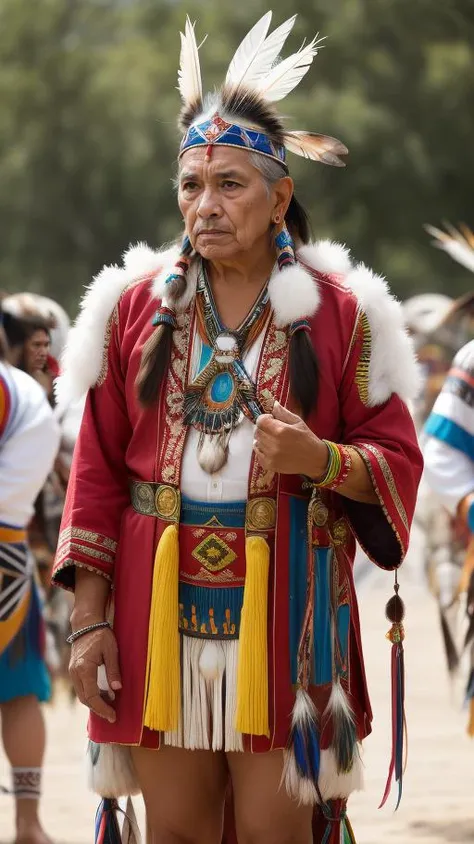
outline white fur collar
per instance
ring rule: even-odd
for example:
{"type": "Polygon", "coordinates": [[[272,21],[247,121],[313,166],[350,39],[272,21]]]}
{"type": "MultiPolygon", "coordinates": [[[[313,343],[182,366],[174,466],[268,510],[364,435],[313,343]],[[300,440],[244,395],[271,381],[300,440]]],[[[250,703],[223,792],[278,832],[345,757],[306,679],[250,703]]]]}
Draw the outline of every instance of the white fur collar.
{"type": "MultiPolygon", "coordinates": [[[[335,274],[356,296],[369,321],[372,343],[369,371],[369,403],[374,406],[385,402],[394,391],[406,401],[415,397],[419,388],[419,376],[410,339],[405,331],[400,303],[392,297],[385,281],[361,264],[354,267],[346,246],[325,240],[302,247],[298,252],[299,259],[309,267],[323,274],[335,274]]],[[[105,267],[95,278],[85,293],[77,320],[70,334],[62,362],[62,375],[57,381],[56,390],[59,404],[63,406],[78,399],[97,382],[102,366],[104,342],[108,321],[124,290],[133,283],[156,272],[152,287],[154,295],[161,300],[166,296],[164,284],[178,257],[178,247],[172,246],[156,252],[141,242],[124,253],[122,267],[105,267]]],[[[276,268],[269,282],[269,293],[277,326],[282,328],[299,319],[313,316],[318,310],[321,298],[321,286],[301,263],[280,271],[276,268]]],[[[195,263],[190,268],[186,293],[176,304],[178,312],[186,309],[195,293],[197,276],[195,263]]]]}

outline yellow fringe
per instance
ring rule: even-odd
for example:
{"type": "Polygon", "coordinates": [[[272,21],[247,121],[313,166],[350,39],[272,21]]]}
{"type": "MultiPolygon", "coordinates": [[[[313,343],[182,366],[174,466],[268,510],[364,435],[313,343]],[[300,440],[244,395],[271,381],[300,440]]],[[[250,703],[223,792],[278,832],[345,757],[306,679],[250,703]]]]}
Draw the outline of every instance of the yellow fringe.
{"type": "Polygon", "coordinates": [[[472,738],[474,738],[474,698],[471,698],[470,703],[469,712],[470,716],[467,731],[468,735],[472,738]]]}
{"type": "Polygon", "coordinates": [[[267,632],[268,590],[270,551],[268,544],[264,538],[257,536],[251,536],[246,539],[246,573],[240,631],[237,682],[236,730],[244,734],[269,736],[268,693],[268,655],[267,632]]]}
{"type": "Polygon", "coordinates": [[[174,731],[178,729],[180,709],[180,664],[179,613],[178,583],[179,579],[179,556],[178,527],[173,524],[166,527],[160,539],[155,556],[149,626],[146,678],[146,699],[144,719],[144,726],[156,731],[174,731]]]}

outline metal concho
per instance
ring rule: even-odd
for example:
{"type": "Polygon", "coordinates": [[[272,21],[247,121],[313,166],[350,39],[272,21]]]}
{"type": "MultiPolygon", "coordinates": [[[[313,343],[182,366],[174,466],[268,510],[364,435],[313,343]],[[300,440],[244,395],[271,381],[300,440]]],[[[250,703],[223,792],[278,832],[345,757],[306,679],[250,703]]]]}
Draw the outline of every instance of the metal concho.
{"type": "Polygon", "coordinates": [[[261,497],[253,499],[247,502],[246,519],[246,524],[247,530],[254,531],[263,531],[273,529],[276,524],[276,503],[274,499],[261,497]]]}

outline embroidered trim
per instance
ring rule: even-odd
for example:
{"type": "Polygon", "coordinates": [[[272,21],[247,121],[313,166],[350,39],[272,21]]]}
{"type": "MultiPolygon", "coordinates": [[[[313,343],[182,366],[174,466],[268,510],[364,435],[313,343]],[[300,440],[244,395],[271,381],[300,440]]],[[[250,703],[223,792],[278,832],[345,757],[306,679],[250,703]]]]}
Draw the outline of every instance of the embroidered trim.
{"type": "Polygon", "coordinates": [[[187,371],[189,364],[189,356],[192,321],[192,315],[194,311],[194,302],[188,309],[177,317],[178,327],[173,333],[172,337],[173,341],[170,365],[163,394],[165,406],[163,410],[163,416],[165,420],[159,464],[163,480],[167,483],[179,486],[182,457],[182,453],[187,430],[183,421],[183,405],[187,371]]]}
{"type": "Polygon", "coordinates": [[[371,452],[377,461],[382,472],[393,499],[394,503],[406,530],[409,531],[409,523],[405,509],[398,492],[394,478],[389,465],[383,454],[374,446],[369,443],[362,443],[361,446],[371,452]]]}
{"type": "Polygon", "coordinates": [[[358,391],[360,399],[366,407],[369,403],[369,373],[371,353],[371,333],[370,324],[367,316],[364,312],[360,312],[357,324],[357,334],[361,335],[362,339],[362,344],[355,374],[355,381],[358,391]]]}
{"type": "Polygon", "coordinates": [[[118,302],[114,308],[107,322],[105,331],[103,348],[101,369],[95,386],[101,386],[106,380],[108,372],[108,353],[113,329],[114,325],[118,327],[118,302]]]}
{"type": "MultiPolygon", "coordinates": [[[[271,318],[264,340],[256,382],[257,388],[257,396],[263,398],[270,412],[273,402],[276,398],[283,404],[286,398],[283,393],[287,384],[288,356],[288,341],[287,332],[276,327],[273,318],[271,318]]],[[[263,469],[257,460],[253,460],[253,465],[251,472],[249,489],[251,494],[269,492],[274,492],[277,479],[277,473],[263,469]]]]}
{"type": "Polygon", "coordinates": [[[114,559],[111,555],[93,548],[83,545],[79,543],[71,542],[70,547],[71,552],[73,551],[77,551],[93,558],[101,560],[108,563],[113,564],[114,559]]]}
{"type": "Polygon", "coordinates": [[[212,573],[203,568],[196,574],[190,574],[187,572],[180,572],[180,578],[182,582],[192,582],[196,581],[199,584],[202,580],[213,584],[217,583],[231,583],[235,585],[243,585],[245,582],[245,577],[239,577],[233,574],[232,570],[228,569],[224,569],[220,572],[212,573]]]}
{"type": "Polygon", "coordinates": [[[69,527],[62,531],[59,537],[58,544],[58,548],[63,544],[71,539],[78,539],[99,545],[110,550],[111,552],[115,553],[117,549],[117,541],[98,533],[89,531],[85,529],[74,527],[69,527]]]}
{"type": "MultiPolygon", "coordinates": [[[[406,549],[395,524],[389,513],[384,500],[380,492],[375,476],[371,462],[367,454],[369,450],[378,461],[378,456],[383,457],[374,447],[367,444],[363,444],[359,447],[354,445],[350,446],[358,452],[365,464],[369,473],[373,486],[375,492],[379,500],[380,505],[387,520],[395,534],[400,546],[404,557],[406,549]]],[[[361,543],[359,537],[357,537],[359,543],[368,557],[374,562],[378,563],[361,543]]],[[[392,480],[396,496],[400,502],[401,507],[406,521],[406,514],[397,492],[392,475],[392,480]]],[[[391,489],[389,488],[395,505],[402,521],[405,526],[405,522],[399,510],[391,489]]]]}

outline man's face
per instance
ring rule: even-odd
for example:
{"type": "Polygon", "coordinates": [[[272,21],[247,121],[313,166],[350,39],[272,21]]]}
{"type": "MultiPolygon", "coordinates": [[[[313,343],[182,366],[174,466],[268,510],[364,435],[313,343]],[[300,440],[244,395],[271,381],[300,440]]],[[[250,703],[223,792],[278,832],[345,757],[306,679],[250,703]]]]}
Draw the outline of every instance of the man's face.
{"type": "Polygon", "coordinates": [[[47,332],[42,329],[38,329],[26,340],[24,348],[25,369],[29,374],[33,374],[39,370],[43,370],[47,362],[47,358],[50,350],[50,338],[47,332]]]}

